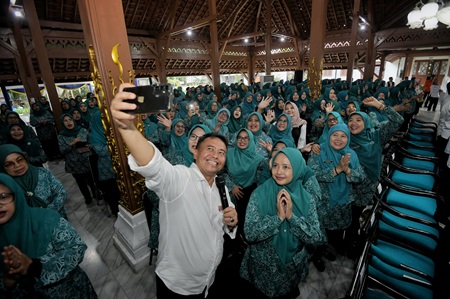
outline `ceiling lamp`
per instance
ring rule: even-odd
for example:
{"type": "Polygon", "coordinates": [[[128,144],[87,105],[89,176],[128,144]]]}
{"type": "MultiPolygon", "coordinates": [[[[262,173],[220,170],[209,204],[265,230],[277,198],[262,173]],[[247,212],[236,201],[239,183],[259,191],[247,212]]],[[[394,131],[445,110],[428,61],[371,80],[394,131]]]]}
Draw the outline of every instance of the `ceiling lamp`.
{"type": "Polygon", "coordinates": [[[425,19],[424,24],[424,30],[432,30],[438,28],[438,19],[435,17],[431,18],[425,19]]]}
{"type": "Polygon", "coordinates": [[[423,5],[421,9],[422,17],[423,20],[429,19],[435,17],[439,9],[439,4],[434,0],[429,0],[427,4],[423,5]]]}
{"type": "Polygon", "coordinates": [[[439,22],[440,21],[442,23],[447,25],[447,28],[450,28],[450,2],[448,2],[444,7],[437,12],[436,16],[439,22]]]}
{"type": "Polygon", "coordinates": [[[408,14],[408,21],[407,25],[411,29],[423,28],[425,30],[432,30],[438,28],[439,21],[445,24],[450,28],[450,1],[444,7],[444,2],[441,0],[428,0],[425,5],[422,0],[420,0],[416,5],[414,9],[408,14]]]}
{"type": "Polygon", "coordinates": [[[420,9],[417,4],[416,6],[408,15],[408,23],[405,25],[409,26],[410,29],[414,29],[421,28],[423,27],[422,14],[421,9],[420,9]]]}

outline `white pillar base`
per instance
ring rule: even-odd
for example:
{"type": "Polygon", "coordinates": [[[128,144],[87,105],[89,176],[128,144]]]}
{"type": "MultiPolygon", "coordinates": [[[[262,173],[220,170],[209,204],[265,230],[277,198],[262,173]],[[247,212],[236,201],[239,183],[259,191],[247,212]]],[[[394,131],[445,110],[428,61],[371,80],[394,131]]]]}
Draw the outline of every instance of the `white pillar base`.
{"type": "Polygon", "coordinates": [[[113,237],[114,243],[134,272],[137,273],[145,267],[149,265],[150,251],[148,246],[149,236],[149,231],[144,210],[135,215],[133,215],[121,206],[119,204],[119,210],[118,217],[114,225],[115,229],[115,233],[113,237]]]}

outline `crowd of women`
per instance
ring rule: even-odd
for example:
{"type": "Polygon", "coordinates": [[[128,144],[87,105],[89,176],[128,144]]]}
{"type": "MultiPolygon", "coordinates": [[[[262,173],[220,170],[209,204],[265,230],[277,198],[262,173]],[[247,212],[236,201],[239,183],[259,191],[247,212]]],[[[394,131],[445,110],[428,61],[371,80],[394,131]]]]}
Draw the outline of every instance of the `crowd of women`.
{"type": "MultiPolygon", "coordinates": [[[[243,254],[240,264],[240,277],[263,298],[290,298],[298,296],[298,283],[306,278],[311,259],[319,271],[326,270],[322,258],[335,259],[337,254],[356,257],[360,214],[370,203],[379,179],[384,145],[417,110],[417,91],[413,78],[388,89],[381,80],[347,82],[324,80],[321,97],[313,100],[306,82],[278,82],[268,85],[223,84],[217,92],[210,86],[174,90],[173,108],[164,114],[143,116],[145,137],[156,145],[170,163],[190,166],[194,161],[193,152],[200,137],[212,131],[228,137],[230,146],[227,153],[226,165],[221,172],[239,214],[238,238],[243,254]],[[216,98],[220,91],[221,103],[216,98]]],[[[34,130],[23,122],[18,114],[2,107],[2,113],[5,117],[2,138],[4,145],[0,146],[0,169],[6,174],[0,176],[0,205],[1,245],[4,249],[1,287],[11,292],[25,291],[32,285],[40,292],[50,294],[65,286],[68,280],[79,282],[85,292],[83,298],[95,297],[92,287],[78,265],[86,248],[66,219],[64,205],[66,194],[62,185],[42,164],[61,155],[65,158],[65,171],[72,174],[88,205],[95,196],[95,188],[89,170],[88,156],[94,152],[99,155],[99,179],[113,212],[117,215],[119,195],[99,111],[94,96],[84,101],[80,98],[61,101],[63,130],[56,135],[53,114],[45,98],[33,104],[30,123],[34,130]],[[62,252],[64,265],[56,265],[53,259],[59,245],[69,249],[62,252]],[[39,232],[39,241],[35,230],[45,222],[49,230],[39,232]],[[50,279],[47,272],[55,271],[58,266],[58,273],[50,279]],[[26,229],[21,226],[25,218],[28,223],[26,229]],[[24,235],[12,231],[30,231],[24,235]],[[72,235],[63,234],[65,230],[72,231],[72,235]]],[[[158,196],[150,190],[147,194],[154,205],[149,248],[158,249],[158,196]]]]}
{"type": "MultiPolygon", "coordinates": [[[[239,84],[221,85],[221,104],[217,100],[217,94],[210,85],[175,90],[172,110],[160,115],[149,115],[144,118],[145,136],[156,145],[170,163],[190,166],[194,160],[193,154],[198,138],[206,133],[215,132],[226,136],[229,141],[226,164],[221,172],[239,215],[238,238],[244,253],[240,266],[240,276],[247,284],[256,289],[262,298],[290,298],[298,295],[298,285],[307,275],[308,264],[311,259],[319,271],[326,270],[322,257],[334,260],[338,254],[355,258],[357,253],[359,221],[362,210],[370,204],[379,179],[384,145],[417,110],[416,85],[413,78],[389,89],[381,80],[347,82],[324,80],[321,97],[313,100],[306,82],[277,82],[263,86],[239,84]]],[[[152,220],[149,248],[158,248],[158,222],[152,220]]],[[[152,219],[158,219],[158,196],[150,190],[150,199],[154,205],[152,219]]]]}

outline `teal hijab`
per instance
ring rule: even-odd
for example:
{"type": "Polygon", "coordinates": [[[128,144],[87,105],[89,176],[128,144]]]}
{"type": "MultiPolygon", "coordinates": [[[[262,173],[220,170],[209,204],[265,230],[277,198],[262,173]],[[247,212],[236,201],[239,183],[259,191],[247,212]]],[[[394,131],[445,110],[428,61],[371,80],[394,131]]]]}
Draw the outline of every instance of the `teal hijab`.
{"type": "Polygon", "coordinates": [[[82,118],[88,122],[92,121],[91,120],[91,115],[90,115],[88,110],[85,111],[87,112],[83,112],[81,109],[81,106],[86,106],[87,109],[89,109],[88,105],[86,104],[88,103],[83,102],[79,104],[79,108],[82,118]]]}
{"type": "Polygon", "coordinates": [[[183,151],[185,148],[188,142],[188,140],[185,134],[181,136],[177,136],[175,133],[175,128],[176,124],[180,123],[184,125],[183,120],[179,118],[176,118],[172,120],[171,133],[171,149],[174,151],[183,151]]]}
{"type": "Polygon", "coordinates": [[[320,144],[326,142],[326,141],[328,137],[329,128],[327,123],[329,114],[332,114],[338,121],[337,125],[338,124],[344,124],[344,122],[341,116],[338,112],[334,112],[334,111],[328,114],[326,118],[324,128],[322,134],[318,140],[319,145],[320,144]]]}
{"type": "MultiPolygon", "coordinates": [[[[194,157],[192,153],[190,152],[189,147],[189,142],[187,142],[185,147],[181,153],[182,155],[185,159],[185,166],[190,167],[190,166],[194,161],[194,157]]],[[[196,128],[200,128],[204,130],[205,134],[210,133],[211,131],[206,125],[200,124],[195,124],[190,130],[187,136],[188,140],[192,134],[192,133],[196,128]]]]}
{"type": "Polygon", "coordinates": [[[92,144],[96,144],[104,146],[107,145],[107,141],[104,129],[102,123],[101,115],[99,110],[93,114],[91,122],[91,132],[89,136],[89,143],[92,144]]]}
{"type": "Polygon", "coordinates": [[[379,129],[374,129],[371,121],[369,117],[366,113],[359,111],[353,113],[350,117],[356,114],[360,115],[364,122],[364,127],[363,131],[358,134],[352,134],[350,144],[350,148],[354,150],[357,154],[360,162],[364,167],[369,179],[373,182],[376,182],[380,177],[381,164],[382,160],[382,155],[381,134],[379,129]]]}
{"type": "Polygon", "coordinates": [[[242,107],[240,106],[235,106],[231,108],[230,113],[230,117],[229,122],[227,126],[230,134],[236,133],[236,132],[244,127],[244,121],[242,111],[242,107]],[[239,118],[235,118],[234,116],[234,112],[236,109],[240,109],[241,110],[241,114],[239,118]]]}
{"type": "Polygon", "coordinates": [[[226,165],[228,171],[232,176],[239,186],[244,188],[248,187],[254,183],[258,166],[263,159],[263,157],[256,152],[256,144],[254,140],[254,137],[251,131],[247,129],[242,129],[237,132],[235,139],[236,146],[229,149],[227,153],[226,165]],[[238,143],[237,138],[240,132],[246,131],[250,139],[249,139],[247,148],[243,149],[238,148],[237,143],[238,143]]]}
{"type": "MultiPolygon", "coordinates": [[[[247,118],[245,127],[248,128],[248,122],[250,118],[254,115],[256,115],[258,118],[260,123],[260,127],[258,131],[258,132],[252,134],[259,140],[260,137],[262,133],[264,124],[264,120],[262,116],[259,112],[252,112],[247,118]]],[[[255,139],[255,143],[257,142],[255,139]]]]}
{"type": "Polygon", "coordinates": [[[277,122],[281,120],[279,119],[283,116],[287,118],[287,126],[285,130],[281,131],[277,128],[276,124],[270,127],[270,129],[268,135],[274,140],[288,139],[294,142],[294,140],[292,136],[292,120],[290,116],[285,113],[283,113],[277,118],[277,122]]]}
{"type": "MultiPolygon", "coordinates": [[[[0,174],[0,184],[4,185],[9,188],[14,195],[14,200],[15,210],[14,214],[8,222],[0,225],[0,249],[11,244],[18,248],[26,255],[31,258],[37,258],[43,256],[46,252],[52,236],[54,228],[57,226],[60,220],[60,215],[55,211],[51,209],[32,208],[28,206],[23,192],[18,184],[9,176],[5,174],[0,174]]],[[[3,257],[0,261],[0,276],[4,273],[3,257]]]]}
{"type": "MultiPolygon", "coordinates": [[[[307,166],[301,153],[296,148],[284,148],[276,153],[273,159],[272,163],[280,153],[287,156],[292,166],[293,177],[291,182],[285,186],[278,185],[272,177],[257,188],[254,192],[254,198],[258,201],[259,211],[260,215],[277,217],[276,199],[278,194],[282,189],[286,189],[291,194],[293,214],[298,217],[307,217],[310,208],[311,196],[303,187],[303,183],[314,175],[313,169],[307,166]]],[[[283,265],[290,261],[297,251],[299,243],[299,239],[293,234],[287,220],[284,220],[280,226],[277,233],[273,238],[272,243],[283,265]]]]}
{"type": "MultiPolygon", "coordinates": [[[[321,148],[320,155],[320,161],[322,168],[330,168],[332,169],[338,166],[342,157],[349,153],[351,154],[350,159],[350,165],[351,169],[355,169],[359,167],[359,162],[357,154],[349,147],[350,141],[350,133],[348,127],[344,124],[337,124],[330,128],[325,142],[320,144],[321,148]],[[330,136],[337,131],[342,131],[347,135],[348,141],[344,148],[337,150],[330,145],[330,136]]],[[[347,183],[346,174],[342,172],[334,178],[334,181],[327,183],[330,196],[330,206],[333,207],[337,205],[343,206],[348,202],[350,189],[350,183],[347,183]]]]}
{"type": "Polygon", "coordinates": [[[74,120],[73,119],[73,115],[65,113],[67,114],[62,114],[60,117],[60,121],[64,129],[58,134],[60,134],[67,137],[77,137],[78,134],[81,128],[82,127],[78,126],[74,120]],[[70,130],[66,128],[63,121],[65,116],[67,116],[71,118],[72,119],[74,123],[74,128],[70,129],[70,130]]]}
{"type": "Polygon", "coordinates": [[[146,138],[148,138],[154,134],[157,130],[158,129],[158,125],[150,119],[150,116],[144,120],[144,131],[146,138]]]}
{"type": "Polygon", "coordinates": [[[248,114],[254,112],[256,107],[257,107],[258,103],[256,100],[256,98],[251,92],[247,92],[244,97],[243,99],[243,103],[241,104],[242,108],[242,113],[244,114],[248,114]],[[248,102],[247,98],[250,98],[251,96],[252,101],[248,102]]]}
{"type": "Polygon", "coordinates": [[[226,112],[228,116],[227,120],[223,123],[221,124],[221,128],[222,126],[227,127],[228,124],[230,120],[230,111],[226,108],[221,108],[217,113],[213,119],[207,119],[205,120],[205,124],[212,130],[214,130],[216,126],[219,122],[218,117],[220,113],[225,112],[226,112]]]}
{"type": "Polygon", "coordinates": [[[206,109],[207,113],[207,118],[209,118],[210,119],[215,117],[220,109],[222,108],[222,105],[215,100],[210,100],[207,105],[206,109]],[[216,103],[218,107],[217,111],[213,112],[211,108],[213,103],[216,103]]]}
{"type": "Polygon", "coordinates": [[[47,110],[42,106],[40,102],[36,102],[31,105],[31,107],[30,112],[35,116],[41,116],[45,114],[47,110]],[[39,108],[38,112],[37,110],[36,112],[33,108],[33,106],[38,106],[39,108]]]}
{"type": "MultiPolygon", "coordinates": [[[[48,205],[40,199],[34,195],[34,190],[36,189],[38,182],[38,168],[34,166],[27,162],[28,166],[28,171],[24,174],[20,176],[13,177],[17,184],[21,187],[26,198],[27,203],[31,207],[42,207],[44,208],[48,205]]],[[[6,171],[3,166],[6,159],[10,154],[14,153],[18,153],[25,159],[25,154],[18,146],[11,144],[0,145],[0,168],[1,172],[6,173],[6,171]]]]}

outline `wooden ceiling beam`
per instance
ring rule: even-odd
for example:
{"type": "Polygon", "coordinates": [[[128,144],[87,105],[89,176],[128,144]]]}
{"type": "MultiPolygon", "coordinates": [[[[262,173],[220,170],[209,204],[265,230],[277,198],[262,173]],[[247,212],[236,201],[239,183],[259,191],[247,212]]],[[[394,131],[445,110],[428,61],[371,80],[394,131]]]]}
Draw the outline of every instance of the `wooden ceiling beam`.
{"type": "Polygon", "coordinates": [[[222,39],[218,41],[220,42],[232,42],[234,41],[243,39],[248,38],[256,37],[265,35],[265,32],[254,32],[252,33],[244,34],[237,36],[230,37],[226,39],[222,39]]]}
{"type": "Polygon", "coordinates": [[[189,24],[184,26],[178,27],[156,35],[155,38],[156,39],[162,38],[168,35],[172,36],[184,33],[188,30],[193,30],[201,28],[209,25],[209,22],[216,20],[217,22],[221,22],[223,18],[222,16],[212,15],[189,24]]]}

